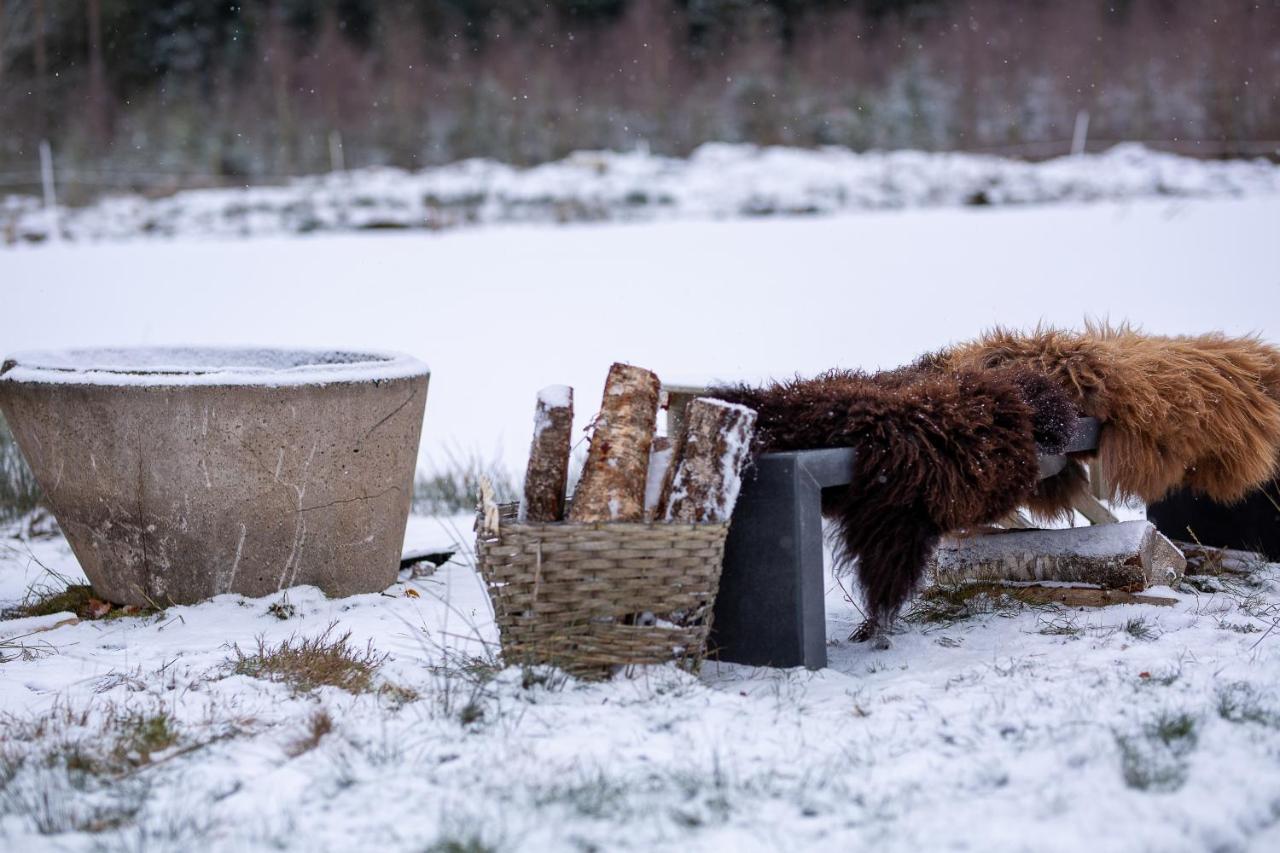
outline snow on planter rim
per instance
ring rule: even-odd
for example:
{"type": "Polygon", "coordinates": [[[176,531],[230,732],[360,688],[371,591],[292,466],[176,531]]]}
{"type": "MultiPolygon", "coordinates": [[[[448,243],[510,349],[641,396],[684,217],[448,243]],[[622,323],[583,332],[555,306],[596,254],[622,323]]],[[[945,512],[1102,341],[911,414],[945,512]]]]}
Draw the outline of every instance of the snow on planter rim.
{"type": "Polygon", "coordinates": [[[0,382],[126,386],[258,386],[271,387],[363,382],[406,378],[430,374],[427,365],[411,356],[395,352],[256,347],[203,347],[167,346],[155,347],[92,348],[18,352],[6,358],[0,366],[0,382]]]}

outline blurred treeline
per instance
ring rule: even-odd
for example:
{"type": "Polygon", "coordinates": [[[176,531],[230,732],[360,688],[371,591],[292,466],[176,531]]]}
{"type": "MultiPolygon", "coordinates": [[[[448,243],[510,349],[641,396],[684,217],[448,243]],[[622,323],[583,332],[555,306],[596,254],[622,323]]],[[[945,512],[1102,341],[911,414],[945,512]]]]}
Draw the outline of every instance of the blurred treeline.
{"type": "Polygon", "coordinates": [[[236,3],[201,0],[0,0],[0,190],[33,188],[38,140],[51,140],[62,178],[83,194],[114,186],[161,190],[169,186],[265,180],[328,169],[334,164],[419,166],[478,155],[526,164],[560,157],[575,149],[647,147],[681,155],[708,139],[772,144],[984,150],[1038,157],[1065,152],[1078,112],[1087,110],[1092,147],[1136,139],[1207,156],[1275,152],[1280,129],[1280,0],[549,0],[282,0],[236,3]]]}

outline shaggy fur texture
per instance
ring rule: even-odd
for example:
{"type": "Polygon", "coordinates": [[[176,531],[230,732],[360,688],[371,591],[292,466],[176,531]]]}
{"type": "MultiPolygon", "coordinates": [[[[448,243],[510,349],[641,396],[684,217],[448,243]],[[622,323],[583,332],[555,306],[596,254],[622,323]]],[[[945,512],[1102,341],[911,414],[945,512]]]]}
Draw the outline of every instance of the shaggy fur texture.
{"type": "Polygon", "coordinates": [[[1054,382],[1025,370],[970,371],[950,372],[926,360],[907,368],[874,375],[836,370],[807,381],[798,379],[761,388],[742,386],[714,389],[713,395],[757,410],[757,450],[787,450],[853,446],[858,448],[851,486],[824,499],[824,511],[837,522],[840,539],[836,558],[845,566],[857,557],[857,569],[868,607],[868,634],[886,628],[917,584],[939,536],[947,531],[996,521],[1029,498],[1038,477],[1037,443],[1051,450],[1062,448],[1071,436],[1075,414],[1070,402],[1054,382]]]}
{"type": "MultiPolygon", "coordinates": [[[[1181,485],[1224,503],[1233,503],[1280,474],[1280,350],[1255,338],[1229,338],[1220,334],[1185,337],[1146,336],[1130,328],[1089,325],[1083,333],[1041,328],[1028,334],[999,329],[933,358],[937,367],[966,370],[1024,366],[1055,378],[1083,413],[1104,420],[1097,456],[1113,498],[1135,496],[1151,503],[1181,485]]],[[[1065,510],[1075,489],[1084,488],[1084,474],[1076,463],[1040,487],[1032,507],[1043,515],[1065,510]]]]}

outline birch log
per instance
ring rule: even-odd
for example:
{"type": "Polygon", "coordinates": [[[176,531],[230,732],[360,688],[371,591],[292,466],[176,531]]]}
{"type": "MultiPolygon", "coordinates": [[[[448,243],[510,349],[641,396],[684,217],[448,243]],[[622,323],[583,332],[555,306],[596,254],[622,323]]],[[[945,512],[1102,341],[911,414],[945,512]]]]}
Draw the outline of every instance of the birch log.
{"type": "Polygon", "coordinates": [[[740,488],[742,470],[748,458],[756,420],[756,412],[744,406],[707,398],[698,398],[689,403],[684,413],[684,428],[677,440],[655,516],[667,522],[686,523],[724,522],[729,520],[740,488]]]}
{"type": "Polygon", "coordinates": [[[642,368],[616,363],[610,368],[601,409],[597,417],[583,474],[575,493],[568,520],[577,522],[642,521],[650,453],[656,427],[660,385],[657,375],[642,368]]]}
{"type": "Polygon", "coordinates": [[[930,565],[932,575],[938,583],[950,584],[965,581],[1047,581],[1089,583],[1105,588],[1138,592],[1150,586],[1170,584],[1182,575],[1187,562],[1180,550],[1145,520],[1061,530],[1012,530],[964,539],[944,539],[937,549],[930,565]]]}
{"type": "Polygon", "coordinates": [[[522,521],[551,522],[563,520],[571,448],[573,421],[573,389],[567,386],[559,385],[542,389],[538,394],[534,422],[534,429],[519,516],[522,521]]]}

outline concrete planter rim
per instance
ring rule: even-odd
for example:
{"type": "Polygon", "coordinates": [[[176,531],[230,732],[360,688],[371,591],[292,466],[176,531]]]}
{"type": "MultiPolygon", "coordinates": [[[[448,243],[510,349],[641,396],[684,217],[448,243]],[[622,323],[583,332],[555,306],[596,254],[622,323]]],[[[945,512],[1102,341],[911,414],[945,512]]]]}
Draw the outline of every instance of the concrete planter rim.
{"type": "Polygon", "coordinates": [[[228,346],[91,347],[62,350],[32,350],[10,354],[0,364],[0,383],[61,384],[130,387],[146,386],[259,387],[303,386],[371,382],[426,376],[431,372],[425,363],[405,353],[368,349],[335,349],[294,347],[228,346]]]}

